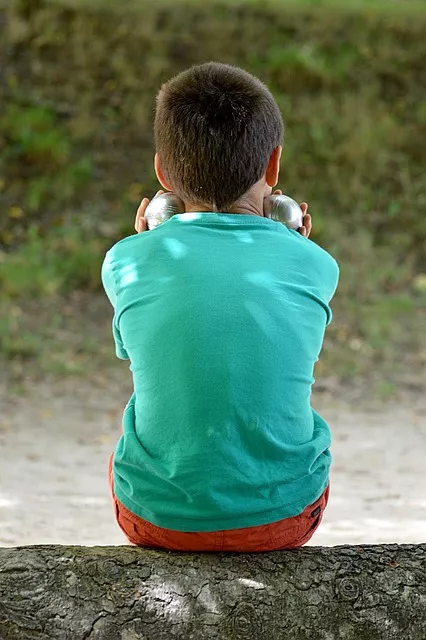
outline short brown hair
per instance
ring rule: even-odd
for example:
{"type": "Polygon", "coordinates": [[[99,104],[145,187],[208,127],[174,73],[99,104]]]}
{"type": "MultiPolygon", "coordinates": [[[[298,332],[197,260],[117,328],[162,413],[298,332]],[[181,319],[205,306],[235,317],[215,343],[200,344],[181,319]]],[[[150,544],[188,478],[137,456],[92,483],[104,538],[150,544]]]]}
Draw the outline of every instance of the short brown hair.
{"type": "Polygon", "coordinates": [[[283,133],[283,124],[280,110],[268,88],[259,80],[242,69],[224,64],[211,62],[195,66],[181,73],[163,85],[158,95],[155,122],[156,148],[165,177],[179,196],[190,203],[201,203],[215,211],[226,211],[263,176],[266,170],[272,151],[282,143],[283,133]]]}

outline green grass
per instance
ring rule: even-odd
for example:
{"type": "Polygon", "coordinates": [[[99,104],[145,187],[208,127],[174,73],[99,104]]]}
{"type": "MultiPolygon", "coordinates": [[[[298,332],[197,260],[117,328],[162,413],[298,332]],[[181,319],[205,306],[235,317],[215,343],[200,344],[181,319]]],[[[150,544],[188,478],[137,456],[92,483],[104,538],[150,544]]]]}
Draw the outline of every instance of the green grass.
{"type": "MultiPolygon", "coordinates": [[[[424,2],[420,0],[222,0],[216,3],[226,6],[240,6],[244,4],[263,7],[278,6],[283,9],[288,8],[294,11],[313,11],[325,9],[331,9],[335,12],[343,13],[366,10],[373,13],[379,13],[387,15],[400,15],[411,16],[426,13],[424,2]]],[[[139,11],[137,0],[90,0],[90,4],[85,0],[50,0],[50,3],[64,6],[88,8],[86,6],[103,9],[107,8],[124,12],[131,10],[139,11]]],[[[181,0],[181,4],[192,5],[200,5],[204,0],[181,0]]],[[[157,5],[168,5],[171,0],[158,0],[157,5]]]]}
{"type": "Polygon", "coordinates": [[[68,129],[53,110],[45,107],[23,104],[18,101],[8,102],[0,115],[0,195],[3,205],[0,215],[2,226],[0,232],[0,241],[7,245],[23,239],[27,230],[32,229],[30,243],[35,244],[34,227],[49,215],[52,226],[59,226],[65,221],[65,210],[74,203],[85,186],[91,181],[93,168],[90,156],[86,153],[81,154],[68,129]]]}
{"type": "Polygon", "coordinates": [[[48,376],[87,376],[95,372],[100,372],[115,364],[115,360],[111,330],[111,307],[105,297],[93,292],[74,292],[67,295],[53,295],[39,299],[0,299],[2,314],[0,318],[0,358],[3,376],[7,375],[10,383],[19,385],[20,381],[48,376]]]}
{"type": "Polygon", "coordinates": [[[108,244],[104,237],[97,236],[95,232],[89,235],[85,233],[78,221],[44,233],[34,226],[29,228],[26,241],[13,252],[1,254],[0,286],[1,297],[10,299],[34,296],[50,296],[77,290],[93,290],[99,288],[99,277],[102,257],[108,244]]]}

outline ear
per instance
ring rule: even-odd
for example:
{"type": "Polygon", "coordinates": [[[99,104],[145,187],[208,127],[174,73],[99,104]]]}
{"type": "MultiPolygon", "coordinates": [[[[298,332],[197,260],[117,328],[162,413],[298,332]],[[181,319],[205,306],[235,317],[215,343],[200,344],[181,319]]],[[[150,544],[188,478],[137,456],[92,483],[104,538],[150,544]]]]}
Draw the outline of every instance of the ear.
{"type": "Polygon", "coordinates": [[[265,180],[269,187],[273,188],[277,185],[279,177],[280,167],[280,162],[282,151],[282,146],[277,146],[272,152],[268,165],[265,176],[265,180]]]}
{"type": "Polygon", "coordinates": [[[167,181],[162,170],[158,153],[156,153],[155,156],[154,160],[154,164],[156,175],[160,183],[164,189],[168,191],[172,191],[173,190],[171,186],[167,181]]]}

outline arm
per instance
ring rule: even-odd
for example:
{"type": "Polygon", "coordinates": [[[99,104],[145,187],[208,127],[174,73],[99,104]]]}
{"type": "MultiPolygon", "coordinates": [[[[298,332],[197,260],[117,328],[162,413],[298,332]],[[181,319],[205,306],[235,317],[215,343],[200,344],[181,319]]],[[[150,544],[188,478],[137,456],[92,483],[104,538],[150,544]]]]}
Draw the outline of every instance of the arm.
{"type": "MultiPolygon", "coordinates": [[[[102,283],[107,296],[116,313],[117,307],[117,285],[115,277],[111,250],[106,255],[102,265],[101,274],[102,283]]],[[[117,320],[117,316],[115,312],[113,320],[112,327],[116,350],[117,357],[121,359],[129,359],[120,331],[117,320]]],[[[144,198],[141,203],[137,211],[135,223],[135,230],[139,233],[147,231],[147,226],[144,214],[149,202],[149,198],[144,198]]],[[[164,191],[160,191],[155,195],[160,195],[164,191]]]]}
{"type": "MultiPolygon", "coordinates": [[[[109,251],[105,257],[102,267],[101,273],[102,283],[107,296],[111,303],[115,312],[117,304],[117,299],[116,282],[114,276],[111,255],[109,251]]],[[[120,359],[130,359],[125,348],[117,322],[115,313],[112,324],[112,328],[116,351],[116,356],[120,359]]]]}
{"type": "Polygon", "coordinates": [[[110,302],[115,310],[116,304],[116,285],[112,270],[111,258],[109,252],[108,252],[105,257],[104,261],[102,265],[101,276],[103,286],[106,294],[110,302]]]}

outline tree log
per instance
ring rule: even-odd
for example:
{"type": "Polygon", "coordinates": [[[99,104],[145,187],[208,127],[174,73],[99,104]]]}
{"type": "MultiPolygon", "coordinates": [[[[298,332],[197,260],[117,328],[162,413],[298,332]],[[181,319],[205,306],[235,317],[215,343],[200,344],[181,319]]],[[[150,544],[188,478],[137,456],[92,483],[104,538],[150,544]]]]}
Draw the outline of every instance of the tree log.
{"type": "Polygon", "coordinates": [[[140,549],[135,547],[77,547],[41,546],[0,549],[0,639],[8,640],[262,640],[426,640],[426,545],[384,545],[351,547],[315,548],[259,554],[183,553],[140,549]]]}

